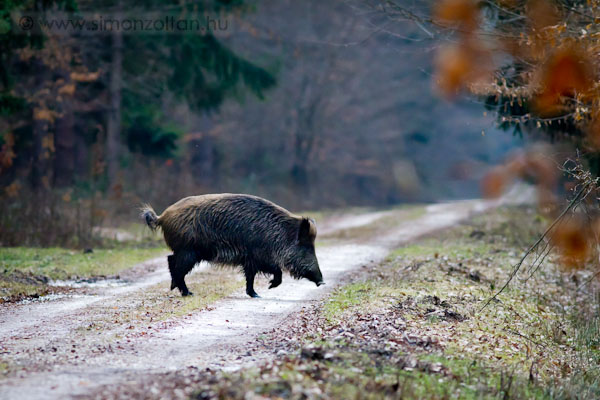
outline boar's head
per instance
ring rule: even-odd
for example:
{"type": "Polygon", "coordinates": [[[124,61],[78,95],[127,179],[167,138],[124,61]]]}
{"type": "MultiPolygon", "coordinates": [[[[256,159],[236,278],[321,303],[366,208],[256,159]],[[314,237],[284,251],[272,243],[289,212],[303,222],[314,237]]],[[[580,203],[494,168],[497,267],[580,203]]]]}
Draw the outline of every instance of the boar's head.
{"type": "Polygon", "coordinates": [[[313,282],[318,286],[323,285],[324,283],[315,252],[315,248],[314,244],[317,232],[314,220],[306,218],[302,218],[299,228],[296,242],[289,263],[290,272],[296,279],[305,278],[313,282]]]}

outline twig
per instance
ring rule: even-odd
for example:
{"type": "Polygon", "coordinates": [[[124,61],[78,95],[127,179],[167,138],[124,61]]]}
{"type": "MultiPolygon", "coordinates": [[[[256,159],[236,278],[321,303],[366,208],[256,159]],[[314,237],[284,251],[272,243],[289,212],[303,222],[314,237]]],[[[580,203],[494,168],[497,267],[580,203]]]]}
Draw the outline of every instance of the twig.
{"type": "Polygon", "coordinates": [[[545,258],[545,254],[547,254],[546,250],[547,250],[550,244],[550,241],[546,241],[543,247],[539,252],[534,260],[531,265],[527,272],[527,273],[531,273],[532,269],[533,271],[535,267],[539,260],[543,257],[545,258]]]}
{"type": "Polygon", "coordinates": [[[529,248],[514,267],[512,272],[510,274],[508,279],[499,291],[498,291],[486,301],[479,311],[480,312],[482,311],[506,289],[517,273],[525,260],[531,252],[535,250],[548,234],[558,223],[577,203],[587,189],[591,186],[593,182],[588,182],[582,187],[569,204],[561,213],[544,232],[533,245],[529,247],[529,248]]]}
{"type": "Polygon", "coordinates": [[[526,283],[539,269],[545,260],[548,255],[551,251],[553,247],[554,246],[548,246],[548,244],[546,244],[546,245],[542,251],[542,253],[536,259],[532,265],[532,269],[538,261],[539,259],[539,262],[535,268],[526,279],[522,280],[523,283],[526,283]],[[547,247],[547,251],[545,251],[546,249],[547,247]]]}
{"type": "Polygon", "coordinates": [[[506,329],[507,332],[511,333],[527,340],[538,346],[543,347],[548,347],[542,343],[539,342],[534,340],[527,336],[522,334],[517,331],[510,329],[506,329]]]}
{"type": "Polygon", "coordinates": [[[594,274],[588,279],[577,287],[576,289],[576,293],[580,291],[582,288],[588,284],[593,280],[600,275],[600,271],[599,271],[594,274]]]}

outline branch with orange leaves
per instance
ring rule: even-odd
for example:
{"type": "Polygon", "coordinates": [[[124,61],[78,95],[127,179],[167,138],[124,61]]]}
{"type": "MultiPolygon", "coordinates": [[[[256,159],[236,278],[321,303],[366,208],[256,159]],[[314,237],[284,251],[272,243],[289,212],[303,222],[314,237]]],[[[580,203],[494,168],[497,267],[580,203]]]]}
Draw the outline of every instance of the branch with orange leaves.
{"type": "Polygon", "coordinates": [[[515,264],[507,280],[501,288],[494,295],[490,297],[480,309],[479,312],[483,311],[492,301],[497,300],[497,298],[509,285],[520,269],[526,259],[540,244],[557,225],[570,210],[571,210],[589,194],[595,181],[587,181],[581,188],[567,206],[537,240],[533,245],[531,245],[521,258],[517,264],[515,264]]]}

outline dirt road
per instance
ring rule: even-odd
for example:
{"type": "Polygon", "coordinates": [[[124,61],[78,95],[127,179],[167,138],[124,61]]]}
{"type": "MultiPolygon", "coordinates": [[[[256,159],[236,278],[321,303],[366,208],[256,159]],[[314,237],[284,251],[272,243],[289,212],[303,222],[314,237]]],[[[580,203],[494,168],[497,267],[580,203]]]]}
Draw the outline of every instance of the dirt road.
{"type": "MultiPolygon", "coordinates": [[[[476,213],[482,212],[499,203],[475,200],[439,204],[427,206],[422,214],[398,223],[383,223],[397,217],[401,220],[401,211],[389,211],[338,220],[323,228],[326,246],[317,246],[317,253],[327,286],[318,287],[307,281],[296,281],[286,276],[282,285],[274,290],[260,289],[261,300],[248,298],[241,290],[203,310],[193,311],[184,316],[163,321],[152,321],[142,326],[138,323],[121,323],[124,314],[145,307],[149,293],[163,297],[171,294],[166,290],[169,280],[165,257],[148,261],[142,267],[149,272],[131,282],[106,282],[91,288],[87,294],[40,302],[3,306],[0,310],[0,363],[17,371],[0,380],[0,399],[59,399],[85,395],[105,385],[134,381],[149,373],[182,369],[188,366],[222,368],[235,368],[269,356],[248,351],[249,343],[284,320],[290,318],[303,306],[326,295],[349,272],[369,263],[382,260],[392,247],[420,236],[452,225],[476,213]],[[359,229],[378,224],[384,227],[376,230],[359,229]],[[351,230],[354,234],[339,234],[351,230]]],[[[208,267],[200,264],[195,273],[208,267]]]]}

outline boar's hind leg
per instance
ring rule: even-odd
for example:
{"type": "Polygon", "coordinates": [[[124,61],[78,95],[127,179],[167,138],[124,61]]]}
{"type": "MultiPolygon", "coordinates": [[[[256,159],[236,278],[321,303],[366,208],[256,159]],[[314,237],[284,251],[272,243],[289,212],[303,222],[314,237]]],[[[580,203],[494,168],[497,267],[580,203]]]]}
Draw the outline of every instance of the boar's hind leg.
{"type": "Polygon", "coordinates": [[[245,264],[244,267],[244,272],[246,279],[246,292],[250,297],[254,298],[258,298],[260,297],[255,291],[253,287],[254,283],[254,279],[257,272],[256,268],[255,268],[250,264],[245,264]]]}
{"type": "Polygon", "coordinates": [[[172,290],[176,287],[175,280],[174,278],[176,269],[175,268],[175,257],[174,255],[171,255],[167,256],[168,261],[168,265],[169,269],[172,279],[171,285],[170,289],[172,290]]]}
{"type": "Polygon", "coordinates": [[[273,270],[273,278],[270,282],[270,284],[269,289],[274,288],[278,286],[282,283],[282,271],[279,267],[275,267],[277,268],[273,270]]]}
{"type": "Polygon", "coordinates": [[[171,289],[178,288],[183,296],[193,295],[192,294],[187,287],[184,280],[185,275],[193,268],[197,261],[195,253],[192,251],[180,251],[168,257],[169,264],[172,280],[171,289]]]}

